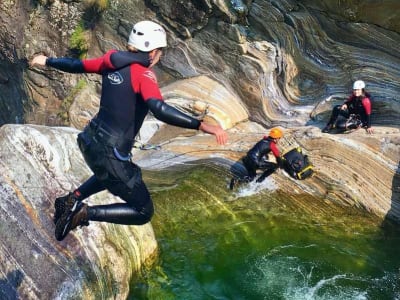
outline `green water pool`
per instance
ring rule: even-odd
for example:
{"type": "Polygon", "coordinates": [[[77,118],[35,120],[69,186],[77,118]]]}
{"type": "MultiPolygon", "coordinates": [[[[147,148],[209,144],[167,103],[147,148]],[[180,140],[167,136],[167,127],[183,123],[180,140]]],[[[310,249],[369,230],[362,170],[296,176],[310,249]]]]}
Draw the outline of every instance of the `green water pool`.
{"type": "Polygon", "coordinates": [[[159,257],[155,264],[143,271],[142,276],[133,279],[129,299],[400,299],[400,232],[396,225],[385,222],[365,212],[348,207],[343,207],[324,199],[318,199],[308,194],[291,196],[281,194],[271,178],[264,183],[261,191],[241,197],[227,189],[228,175],[218,168],[206,166],[198,166],[178,173],[171,172],[145,173],[145,179],[149,184],[155,204],[156,212],[152,222],[159,245],[159,257]]]}

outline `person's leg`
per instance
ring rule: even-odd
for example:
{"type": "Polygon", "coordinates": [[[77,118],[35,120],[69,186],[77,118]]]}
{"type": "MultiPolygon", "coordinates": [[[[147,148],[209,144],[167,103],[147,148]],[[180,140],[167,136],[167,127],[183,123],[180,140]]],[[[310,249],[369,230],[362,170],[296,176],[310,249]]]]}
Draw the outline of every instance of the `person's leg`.
{"type": "Polygon", "coordinates": [[[278,167],[278,165],[274,163],[270,162],[266,161],[268,162],[264,162],[262,166],[262,169],[264,169],[264,171],[259,177],[256,181],[257,183],[261,183],[262,182],[269,176],[273,173],[275,172],[278,167]]]}
{"type": "MultiPolygon", "coordinates": [[[[107,205],[94,206],[90,207],[80,201],[76,201],[73,207],[68,211],[64,212],[57,222],[55,233],[57,240],[62,241],[70,231],[81,225],[88,225],[90,221],[97,221],[130,225],[141,225],[150,221],[154,213],[153,204],[146,186],[142,180],[140,168],[136,165],[129,161],[121,161],[114,159],[109,159],[105,161],[104,166],[101,170],[101,180],[97,177],[97,181],[110,192],[114,195],[119,197],[126,202],[107,205]]],[[[89,193],[95,189],[88,188],[87,191],[89,193]]]]}
{"type": "Polygon", "coordinates": [[[106,189],[97,178],[93,175],[79,187],[74,191],[74,193],[80,201],[84,200],[92,195],[102,191],[106,189]]]}
{"type": "Polygon", "coordinates": [[[325,133],[330,131],[333,127],[339,115],[347,116],[348,118],[348,112],[347,110],[345,111],[341,109],[341,105],[337,105],[333,108],[331,116],[327,124],[322,131],[325,132],[325,133]]]}
{"type": "Polygon", "coordinates": [[[251,160],[252,159],[246,156],[243,160],[244,165],[247,171],[248,175],[241,179],[242,182],[246,182],[247,183],[253,181],[256,175],[257,166],[256,166],[255,162],[251,160]]]}
{"type": "Polygon", "coordinates": [[[230,190],[233,190],[236,185],[239,184],[248,183],[255,179],[256,173],[256,169],[250,158],[246,156],[242,158],[242,161],[247,173],[247,175],[238,177],[233,177],[230,182],[229,186],[230,190]]]}
{"type": "Polygon", "coordinates": [[[79,187],[71,193],[71,192],[64,196],[56,198],[54,203],[55,211],[53,220],[55,225],[58,220],[65,211],[70,210],[74,206],[76,201],[81,201],[87,198],[92,195],[104,190],[105,188],[95,176],[91,176],[90,178],[79,187]]]}
{"type": "Polygon", "coordinates": [[[92,206],[88,208],[88,217],[89,221],[95,221],[129,225],[142,225],[150,221],[154,213],[154,207],[150,195],[146,186],[143,181],[137,186],[136,186],[133,193],[121,191],[120,197],[128,203],[117,203],[105,205],[92,206]]]}

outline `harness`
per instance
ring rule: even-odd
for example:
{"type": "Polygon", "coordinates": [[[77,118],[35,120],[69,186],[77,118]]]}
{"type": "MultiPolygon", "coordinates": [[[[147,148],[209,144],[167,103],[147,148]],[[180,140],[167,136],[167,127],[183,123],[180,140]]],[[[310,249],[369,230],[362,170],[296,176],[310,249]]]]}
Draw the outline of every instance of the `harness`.
{"type": "Polygon", "coordinates": [[[111,178],[115,178],[118,179],[125,183],[128,188],[132,189],[136,186],[140,185],[142,180],[141,172],[139,167],[131,161],[131,153],[123,154],[119,152],[117,148],[120,143],[125,142],[121,134],[117,134],[115,131],[110,129],[104,122],[94,119],[85,127],[84,131],[78,134],[78,144],[81,151],[84,156],[85,160],[96,176],[107,185],[115,185],[115,180],[111,178]]]}
{"type": "Polygon", "coordinates": [[[123,133],[118,133],[112,129],[105,123],[100,120],[96,119],[92,119],[89,124],[85,127],[84,132],[86,134],[92,139],[96,142],[111,147],[116,158],[122,161],[128,161],[131,157],[131,153],[124,154],[120,153],[117,149],[128,143],[133,144],[133,141],[125,138],[123,133]]]}

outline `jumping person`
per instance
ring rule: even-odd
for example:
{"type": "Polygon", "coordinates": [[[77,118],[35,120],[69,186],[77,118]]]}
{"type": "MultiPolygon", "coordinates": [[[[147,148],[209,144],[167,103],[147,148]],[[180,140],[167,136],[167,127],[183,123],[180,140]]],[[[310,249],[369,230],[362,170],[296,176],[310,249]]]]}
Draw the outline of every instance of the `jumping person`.
{"type": "Polygon", "coordinates": [[[348,119],[353,115],[360,120],[360,126],[365,127],[368,134],[373,134],[373,129],[371,126],[371,110],[372,108],[370,99],[370,95],[365,89],[365,83],[361,80],[356,80],[353,85],[353,93],[342,105],[338,105],[334,107],[330,118],[327,124],[323,129],[322,132],[326,133],[330,132],[333,128],[339,116],[343,116],[344,118],[348,119]]]}
{"type": "Polygon", "coordinates": [[[89,221],[95,221],[129,225],[141,225],[150,221],[154,212],[153,204],[148,189],[143,181],[140,168],[130,160],[130,154],[134,141],[149,110],[153,113],[156,118],[171,125],[198,130],[215,135],[218,143],[224,145],[227,141],[227,133],[219,126],[212,125],[189,116],[170,106],[163,101],[155,74],[150,68],[158,62],[162,53],[161,49],[167,46],[166,32],[160,25],[151,21],[142,21],[134,25],[130,34],[126,51],[111,50],[101,57],[93,59],[55,58],[39,55],[33,58],[30,66],[48,66],[71,73],[96,73],[102,75],[102,90],[99,111],[77,138],[78,145],[86,162],[94,174],[79,187],[67,195],[56,199],[54,219],[56,240],[62,241],[70,231],[79,226],[89,225],[89,221]],[[106,205],[89,206],[81,201],[105,189],[123,200],[127,203],[114,203],[106,205]]]}
{"type": "MultiPolygon", "coordinates": [[[[283,137],[283,133],[281,129],[277,128],[272,128],[268,136],[266,136],[255,144],[247,153],[245,157],[242,160],[245,167],[247,171],[247,175],[243,178],[238,179],[238,181],[239,183],[250,182],[254,180],[257,174],[257,170],[263,170],[263,172],[256,181],[258,183],[262,182],[266,178],[270,175],[275,172],[276,169],[282,165],[282,160],[280,157],[280,152],[277,146],[279,139],[283,137]],[[276,163],[266,160],[267,156],[271,151],[276,159],[276,163]]],[[[230,189],[233,189],[237,181],[237,179],[233,178],[232,177],[230,184],[230,189]]]]}

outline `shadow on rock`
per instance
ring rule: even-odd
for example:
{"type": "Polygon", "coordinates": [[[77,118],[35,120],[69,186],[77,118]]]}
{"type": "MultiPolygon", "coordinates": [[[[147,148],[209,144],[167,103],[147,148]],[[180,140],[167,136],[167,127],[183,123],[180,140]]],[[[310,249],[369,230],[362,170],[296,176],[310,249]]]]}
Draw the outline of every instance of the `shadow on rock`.
{"type": "Polygon", "coordinates": [[[24,276],[22,272],[20,270],[16,270],[7,274],[6,278],[2,279],[0,279],[0,299],[7,300],[11,300],[20,299],[20,298],[18,294],[18,288],[21,284],[24,276]]]}
{"type": "Polygon", "coordinates": [[[395,212],[400,210],[400,161],[398,165],[398,166],[393,178],[392,183],[392,188],[391,207],[387,214],[386,215],[384,220],[382,224],[382,228],[388,230],[394,226],[398,227],[400,224],[400,219],[393,216],[399,215],[395,212]]]}

